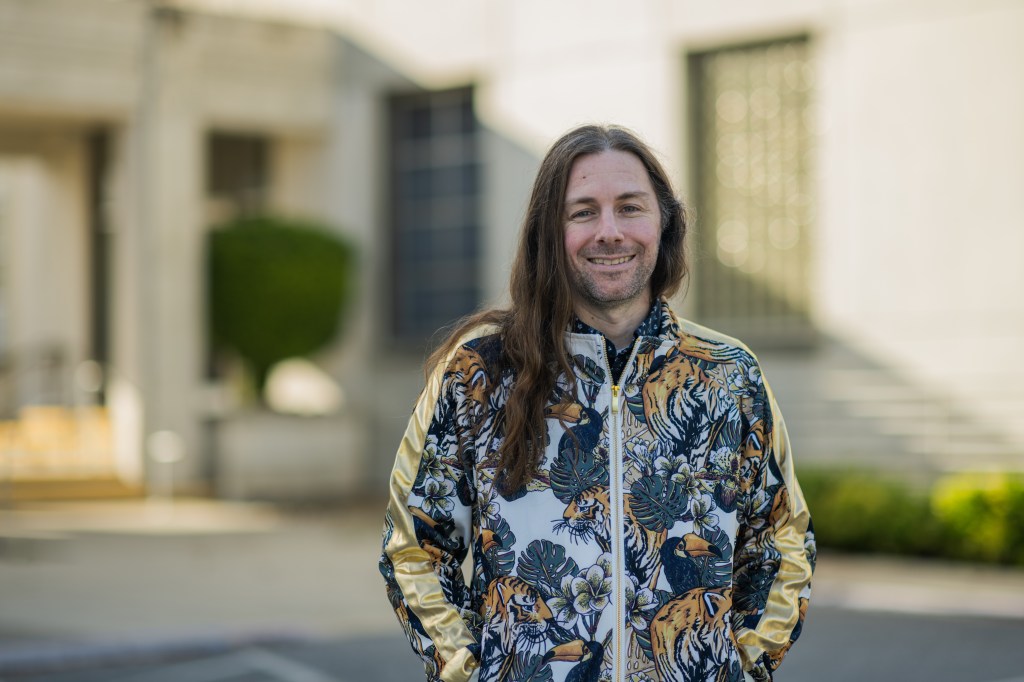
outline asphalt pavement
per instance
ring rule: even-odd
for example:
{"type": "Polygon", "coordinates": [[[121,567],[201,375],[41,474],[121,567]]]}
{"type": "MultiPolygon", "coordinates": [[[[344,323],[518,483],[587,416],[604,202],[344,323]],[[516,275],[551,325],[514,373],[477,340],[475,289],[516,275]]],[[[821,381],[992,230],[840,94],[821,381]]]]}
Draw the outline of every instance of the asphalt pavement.
{"type": "MultiPolygon", "coordinates": [[[[423,673],[399,633],[376,568],[384,501],[340,507],[299,509],[203,500],[131,501],[33,504],[0,511],[0,679],[45,682],[335,682],[419,680],[423,673]]],[[[890,680],[969,682],[1024,682],[1024,571],[901,559],[840,556],[826,553],[819,560],[811,609],[803,636],[776,677],[783,682],[890,680]]]]}

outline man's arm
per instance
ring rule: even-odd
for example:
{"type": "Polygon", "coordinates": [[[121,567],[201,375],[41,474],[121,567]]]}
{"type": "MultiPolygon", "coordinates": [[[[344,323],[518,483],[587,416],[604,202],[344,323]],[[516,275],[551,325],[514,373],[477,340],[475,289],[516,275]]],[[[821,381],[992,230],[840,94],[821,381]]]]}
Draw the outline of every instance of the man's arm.
{"type": "Polygon", "coordinates": [[[749,412],[753,420],[743,448],[748,484],[744,497],[743,514],[734,567],[734,604],[737,612],[736,633],[744,668],[755,681],[769,679],[801,632],[810,594],[810,582],[815,560],[814,534],[808,509],[795,475],[789,441],[784,422],[769,388],[764,383],[754,398],[749,412]]]}
{"type": "Polygon", "coordinates": [[[424,663],[427,679],[460,682],[469,680],[478,664],[474,651],[477,640],[459,613],[468,605],[468,595],[461,571],[461,563],[467,556],[472,527],[471,484],[466,477],[472,475],[460,463],[456,429],[457,397],[450,384],[454,380],[443,364],[434,370],[417,403],[398,451],[390,482],[390,496],[385,525],[380,569],[385,578],[388,597],[415,652],[424,663]]]}

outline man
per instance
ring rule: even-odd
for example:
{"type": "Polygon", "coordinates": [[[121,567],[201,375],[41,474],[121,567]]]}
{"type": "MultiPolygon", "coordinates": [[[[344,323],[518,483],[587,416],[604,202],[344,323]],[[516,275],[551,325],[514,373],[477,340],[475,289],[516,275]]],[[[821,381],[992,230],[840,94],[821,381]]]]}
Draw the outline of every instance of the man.
{"type": "Polygon", "coordinates": [[[561,137],[542,161],[532,193],[511,278],[511,308],[481,312],[461,324],[428,363],[428,378],[395,460],[380,566],[392,605],[430,680],[496,682],[536,680],[768,680],[803,625],[815,552],[809,515],[795,478],[784,425],[753,355],[737,341],[675,317],[665,302],[685,278],[685,215],[658,160],[632,133],[615,127],[583,126],[561,137]],[[462,562],[473,553],[471,585],[463,580],[462,562]]]}

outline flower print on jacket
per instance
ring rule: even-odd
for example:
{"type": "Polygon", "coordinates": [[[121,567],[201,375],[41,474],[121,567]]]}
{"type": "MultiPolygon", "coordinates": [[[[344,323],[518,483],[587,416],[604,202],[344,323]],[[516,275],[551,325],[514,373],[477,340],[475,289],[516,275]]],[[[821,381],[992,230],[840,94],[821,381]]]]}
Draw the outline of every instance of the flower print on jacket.
{"type": "Polygon", "coordinates": [[[570,586],[574,609],[581,615],[587,615],[602,611],[607,606],[612,588],[610,576],[611,572],[611,558],[609,554],[602,554],[594,565],[590,567],[579,576],[573,579],[570,586]]]}
{"type": "Polygon", "coordinates": [[[625,587],[626,616],[633,628],[638,631],[645,630],[659,605],[658,598],[650,588],[640,588],[635,577],[630,576],[630,582],[625,587]]]}
{"type": "Polygon", "coordinates": [[[433,480],[439,482],[443,481],[450,477],[450,473],[448,468],[441,455],[437,437],[433,435],[428,435],[423,452],[423,458],[420,469],[419,476],[423,479],[417,478],[417,484],[423,484],[428,480],[433,480]]]}
{"type": "Polygon", "coordinates": [[[709,496],[703,496],[693,500],[691,508],[692,523],[697,532],[701,534],[705,534],[718,528],[719,522],[719,517],[714,511],[716,508],[709,496]]]}
{"type": "Polygon", "coordinates": [[[425,512],[432,517],[439,518],[448,517],[455,505],[451,497],[454,490],[454,485],[451,481],[428,478],[424,487],[422,507],[425,512]]]}
{"type": "Polygon", "coordinates": [[[677,318],[660,302],[661,323],[641,337],[619,379],[620,402],[615,403],[602,336],[583,333],[567,334],[574,376],[560,376],[546,411],[545,447],[536,478],[510,498],[496,491],[504,405],[515,375],[494,365],[501,352],[501,338],[491,326],[468,335],[443,364],[434,369],[413,414],[395,464],[380,565],[389,600],[429,680],[508,682],[587,680],[670,682],[679,679],[768,679],[803,628],[815,551],[813,530],[797,485],[782,421],[754,356],[739,342],[677,318]],[[472,556],[472,580],[465,584],[462,564],[472,556]]]}

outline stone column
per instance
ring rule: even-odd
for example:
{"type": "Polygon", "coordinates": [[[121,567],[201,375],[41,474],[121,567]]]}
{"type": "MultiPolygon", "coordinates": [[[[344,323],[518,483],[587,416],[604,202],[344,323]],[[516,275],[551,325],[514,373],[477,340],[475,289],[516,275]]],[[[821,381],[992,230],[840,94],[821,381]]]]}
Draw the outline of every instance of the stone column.
{"type": "MultiPolygon", "coordinates": [[[[139,53],[139,99],[125,137],[127,145],[121,157],[127,171],[119,180],[122,210],[115,248],[115,313],[114,355],[117,374],[111,402],[123,402],[129,412],[141,409],[137,433],[123,435],[125,448],[132,439],[140,449],[151,434],[171,429],[184,440],[186,458],[175,466],[174,478],[192,489],[203,477],[201,381],[203,356],[203,233],[201,204],[203,196],[203,131],[192,86],[197,80],[196,50],[190,39],[188,16],[172,10],[154,7],[143,18],[145,25],[139,53]]],[[[153,463],[143,456],[143,480],[150,484],[157,474],[153,463]]]]}

